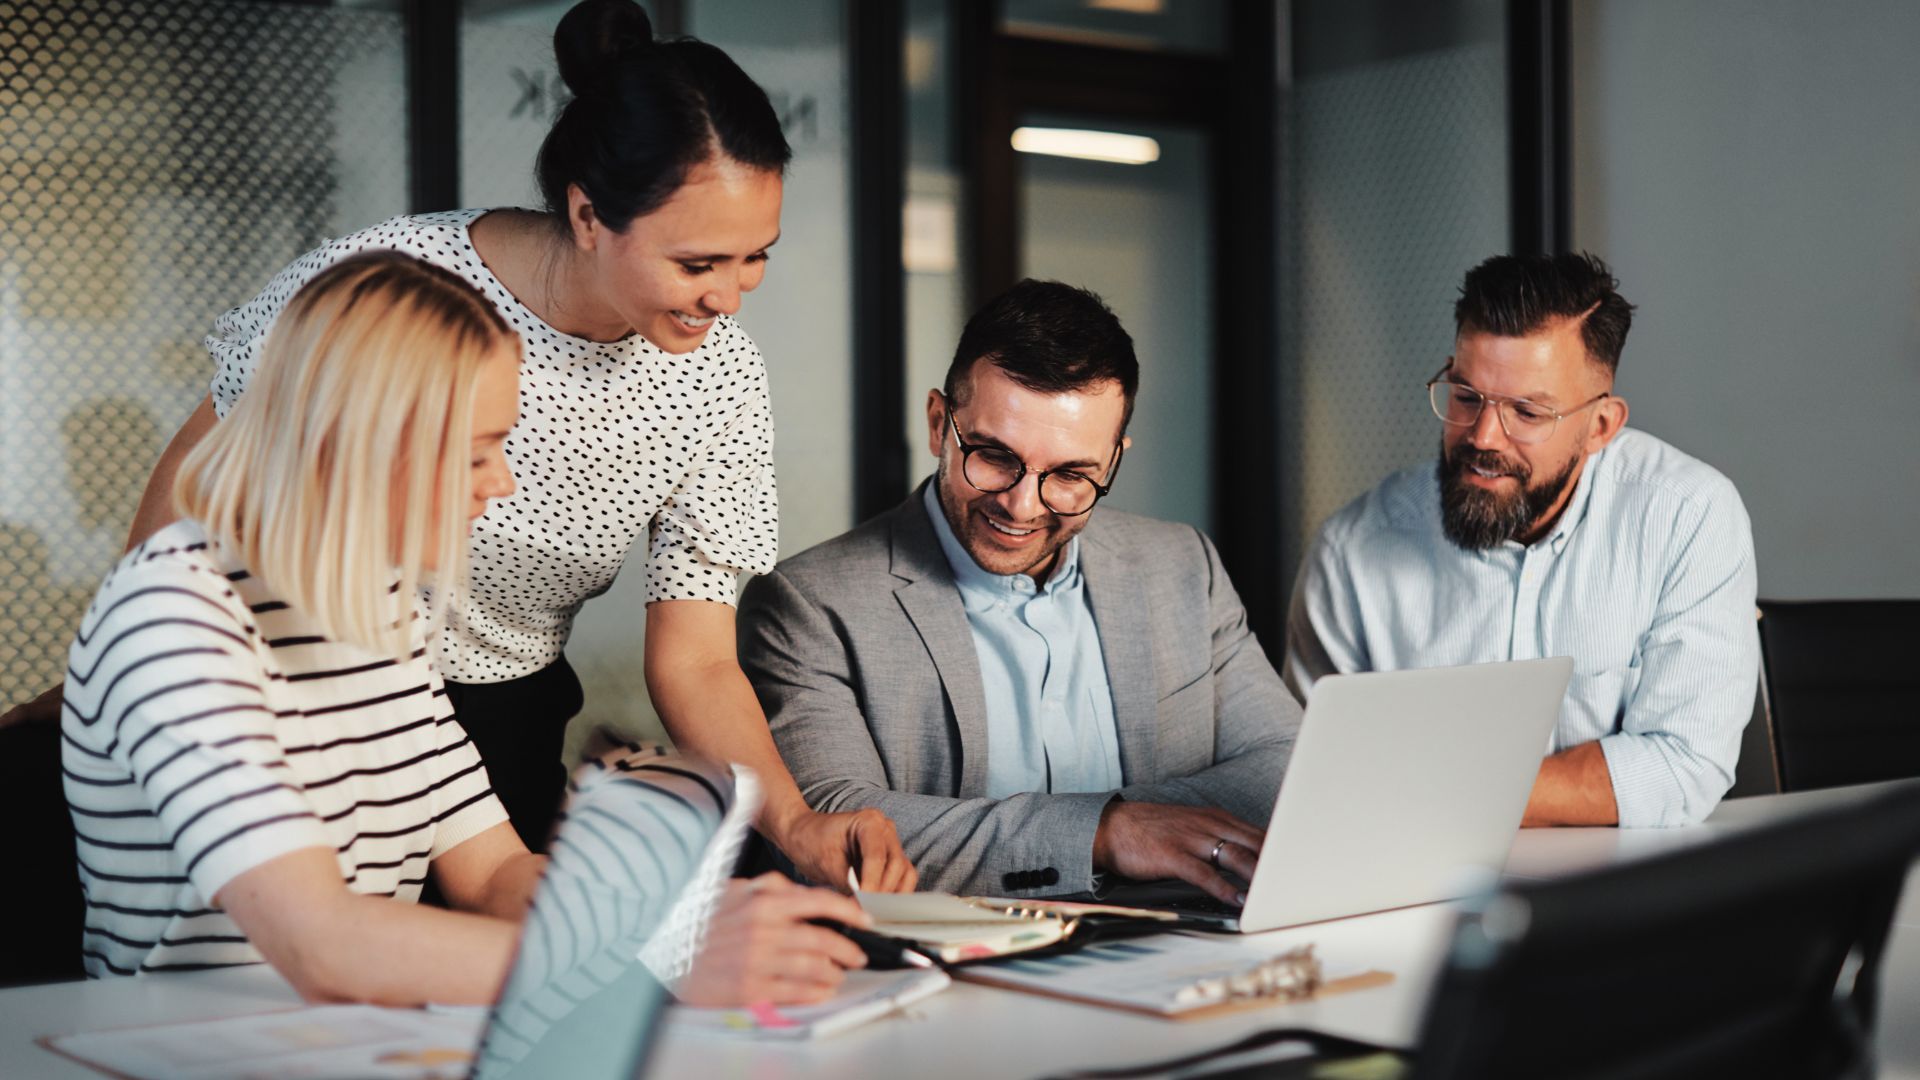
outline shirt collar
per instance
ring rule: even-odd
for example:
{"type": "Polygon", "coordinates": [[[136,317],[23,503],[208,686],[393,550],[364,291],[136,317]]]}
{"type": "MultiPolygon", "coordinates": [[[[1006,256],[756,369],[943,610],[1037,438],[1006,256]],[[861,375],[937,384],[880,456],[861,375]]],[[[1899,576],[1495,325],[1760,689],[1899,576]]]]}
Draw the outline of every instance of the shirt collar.
{"type": "Polygon", "coordinates": [[[1584,463],[1574,491],[1546,542],[1550,544],[1555,554],[1563,552],[1573,533],[1587,514],[1591,500],[1595,477],[1605,453],[1605,448],[1587,457],[1584,463]]]}
{"type": "Polygon", "coordinates": [[[1045,584],[1037,586],[1032,577],[1023,573],[1008,575],[994,574],[980,567],[957,539],[939,501],[937,475],[925,485],[923,503],[939,543],[951,569],[965,607],[970,611],[980,610],[1013,600],[1023,600],[1036,594],[1054,594],[1077,587],[1080,579],[1078,560],[1080,538],[1076,535],[1061,553],[1045,584]]]}

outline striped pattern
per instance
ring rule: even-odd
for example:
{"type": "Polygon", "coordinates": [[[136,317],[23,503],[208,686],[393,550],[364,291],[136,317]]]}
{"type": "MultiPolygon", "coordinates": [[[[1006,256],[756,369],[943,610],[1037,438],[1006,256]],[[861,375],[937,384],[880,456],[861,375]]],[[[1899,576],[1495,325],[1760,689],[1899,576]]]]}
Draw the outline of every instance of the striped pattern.
{"type": "Polygon", "coordinates": [[[76,830],[88,919],[82,945],[87,972],[95,977],[259,963],[262,957],[211,899],[234,876],[288,852],[319,845],[336,850],[343,880],[356,892],[416,900],[431,859],[506,818],[429,662],[423,635],[404,663],[329,641],[248,573],[210,548],[199,525],[180,521],[128,554],[104,582],[71,649],[62,720],[65,787],[76,830]]]}
{"type": "Polygon", "coordinates": [[[1490,551],[1467,552],[1448,542],[1440,527],[1438,481],[1432,464],[1402,471],[1340,511],[1324,525],[1300,573],[1289,621],[1285,678],[1302,695],[1324,673],[1431,667],[1550,656],[1572,656],[1576,668],[1550,751],[1599,740],[1610,771],[1622,826],[1673,826],[1704,819],[1732,783],[1742,732],[1754,708],[1759,660],[1755,615],[1756,574],[1750,520],[1735,488],[1721,473],[1652,436],[1629,429],[1587,462],[1574,497],[1550,536],[1528,548],[1512,542],[1490,551]]]}
{"type": "MultiPolygon", "coordinates": [[[[648,1030],[665,996],[659,973],[644,962],[657,936],[678,937],[704,923],[744,838],[757,797],[751,781],[699,759],[666,755],[656,749],[626,747],[590,761],[579,770],[552,847],[551,858],[523,931],[516,961],[484,1036],[474,1076],[632,1076],[648,1030]]],[[[669,944],[667,954],[684,951],[669,944]]]]}

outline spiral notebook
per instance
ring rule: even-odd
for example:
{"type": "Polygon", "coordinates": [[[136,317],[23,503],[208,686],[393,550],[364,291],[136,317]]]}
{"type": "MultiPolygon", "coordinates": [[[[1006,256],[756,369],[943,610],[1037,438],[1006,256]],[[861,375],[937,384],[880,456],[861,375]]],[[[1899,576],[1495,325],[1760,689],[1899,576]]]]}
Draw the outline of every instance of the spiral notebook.
{"type": "Polygon", "coordinates": [[[885,894],[862,891],[855,886],[854,893],[861,906],[874,920],[872,932],[900,940],[944,966],[966,964],[1067,946],[1111,936],[1131,936],[1180,921],[1175,913],[1086,903],[969,898],[942,893],[885,894]]]}

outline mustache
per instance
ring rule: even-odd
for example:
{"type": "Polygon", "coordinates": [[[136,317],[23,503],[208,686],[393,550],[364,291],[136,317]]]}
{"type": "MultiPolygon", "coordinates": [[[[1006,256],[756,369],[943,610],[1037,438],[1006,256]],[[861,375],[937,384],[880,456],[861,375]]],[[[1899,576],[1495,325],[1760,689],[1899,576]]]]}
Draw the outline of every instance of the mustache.
{"type": "Polygon", "coordinates": [[[1468,469],[1476,467],[1486,471],[1503,473],[1512,475],[1524,486],[1531,480],[1532,470],[1524,461],[1507,458],[1495,451],[1464,446],[1449,452],[1447,456],[1449,468],[1457,475],[1465,473],[1468,469]]]}

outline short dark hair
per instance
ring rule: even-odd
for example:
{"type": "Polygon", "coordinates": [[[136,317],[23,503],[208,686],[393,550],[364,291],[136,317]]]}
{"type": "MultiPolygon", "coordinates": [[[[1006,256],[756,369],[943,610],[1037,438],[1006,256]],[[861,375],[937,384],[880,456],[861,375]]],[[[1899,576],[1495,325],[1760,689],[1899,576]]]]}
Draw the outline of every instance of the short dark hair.
{"type": "Polygon", "coordinates": [[[1505,337],[1525,337],[1542,329],[1557,319],[1579,319],[1583,341],[1590,359],[1612,374],[1617,368],[1636,308],[1617,292],[1619,283],[1603,261],[1585,252],[1527,256],[1505,255],[1489,258],[1466,273],[1455,308],[1456,336],[1475,331],[1505,337]]]}
{"type": "Polygon", "coordinates": [[[1112,380],[1120,383],[1125,403],[1122,432],[1130,419],[1140,376],[1132,339],[1110,308],[1094,293],[1056,281],[1024,279],[987,303],[967,321],[945,378],[944,395],[956,406],[964,405],[957,392],[976,362],[991,362],[1021,386],[1037,392],[1054,394],[1075,391],[1112,380]]]}
{"type": "Polygon", "coordinates": [[[574,96],[564,107],[542,145],[536,163],[536,177],[549,212],[565,224],[568,185],[579,185],[601,221],[622,233],[634,219],[658,209],[682,186],[690,169],[719,155],[757,169],[781,173],[791,159],[791,150],[766,93],[719,48],[690,38],[655,41],[648,15],[634,0],[583,0],[568,11],[555,30],[554,44],[560,75],[574,96]]]}

